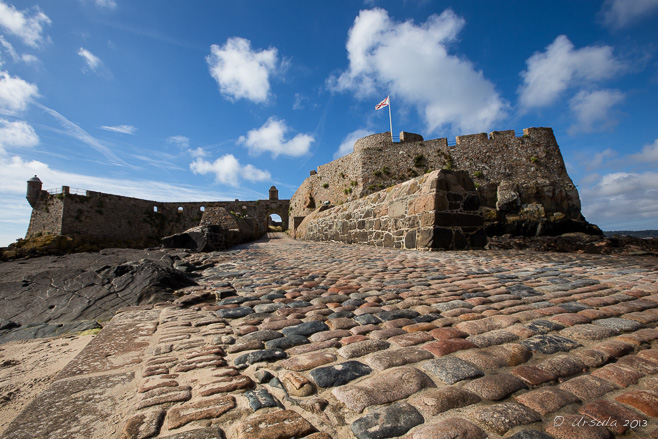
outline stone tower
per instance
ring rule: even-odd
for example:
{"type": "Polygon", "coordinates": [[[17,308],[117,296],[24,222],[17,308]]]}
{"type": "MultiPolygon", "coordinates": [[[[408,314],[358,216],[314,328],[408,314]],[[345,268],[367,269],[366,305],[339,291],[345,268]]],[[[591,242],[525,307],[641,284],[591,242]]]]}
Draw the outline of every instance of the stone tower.
{"type": "Polygon", "coordinates": [[[42,182],[36,175],[27,181],[27,192],[26,197],[31,206],[34,207],[36,203],[40,196],[42,189],[42,182]]]}
{"type": "Polygon", "coordinates": [[[278,200],[278,190],[275,186],[271,186],[271,187],[269,190],[269,200],[278,200]]]}

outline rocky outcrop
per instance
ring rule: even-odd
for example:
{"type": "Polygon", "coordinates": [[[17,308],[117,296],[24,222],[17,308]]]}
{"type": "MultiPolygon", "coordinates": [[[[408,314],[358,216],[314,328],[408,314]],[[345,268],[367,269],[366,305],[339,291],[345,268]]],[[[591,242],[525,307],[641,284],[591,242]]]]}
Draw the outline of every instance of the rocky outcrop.
{"type": "Polygon", "coordinates": [[[506,235],[489,238],[487,249],[494,250],[509,250],[513,249],[520,250],[530,249],[535,251],[546,252],[583,253],[596,254],[616,254],[633,256],[646,255],[658,256],[658,238],[645,239],[627,236],[620,236],[606,237],[584,233],[566,233],[556,236],[547,236],[529,237],[506,235]]]}
{"type": "Polygon", "coordinates": [[[162,243],[165,248],[183,248],[202,252],[224,250],[238,244],[248,242],[258,238],[260,234],[256,222],[252,219],[239,216],[220,207],[221,208],[211,208],[205,211],[201,219],[199,226],[191,228],[181,233],[162,238],[162,243]]]}
{"type": "Polygon", "coordinates": [[[45,337],[73,331],[82,331],[99,327],[97,321],[111,318],[119,308],[175,300],[173,292],[181,288],[197,284],[192,278],[174,267],[178,255],[160,250],[146,251],[109,249],[98,253],[79,253],[71,255],[43,257],[0,263],[0,343],[12,340],[45,337]]]}

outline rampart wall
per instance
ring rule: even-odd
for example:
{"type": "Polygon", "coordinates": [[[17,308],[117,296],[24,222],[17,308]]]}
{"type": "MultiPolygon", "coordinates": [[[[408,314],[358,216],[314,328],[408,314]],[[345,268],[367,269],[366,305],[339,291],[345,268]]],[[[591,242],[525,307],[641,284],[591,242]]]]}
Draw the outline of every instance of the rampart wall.
{"type": "Polygon", "coordinates": [[[391,248],[427,250],[446,250],[483,248],[487,241],[483,226],[483,220],[478,211],[479,205],[478,196],[473,183],[466,172],[442,170],[429,173],[359,199],[328,209],[321,208],[308,215],[299,225],[294,232],[296,239],[366,244],[391,248]]]}
{"type": "Polygon", "coordinates": [[[306,179],[291,199],[291,215],[294,228],[316,208],[327,202],[335,206],[354,200],[438,169],[464,170],[474,180],[480,202],[480,213],[487,224],[488,233],[492,235],[507,233],[529,235],[569,231],[581,231],[589,226],[581,215],[581,205],[577,190],[567,173],[560,150],[551,128],[528,128],[523,130],[523,135],[517,136],[514,131],[495,131],[489,134],[482,133],[457,137],[455,146],[449,146],[446,138],[425,140],[419,134],[400,133],[400,142],[392,142],[389,132],[376,134],[357,140],[352,153],[317,168],[317,173],[306,179]],[[314,203],[309,205],[308,199],[313,199],[314,203]]]}
{"type": "Polygon", "coordinates": [[[221,207],[240,216],[255,219],[261,234],[267,230],[268,218],[271,213],[281,216],[285,228],[288,222],[289,200],[283,200],[184,202],[159,202],[90,191],[83,195],[71,194],[68,187],[63,187],[61,193],[52,194],[42,190],[34,202],[30,224],[26,236],[28,238],[41,234],[64,235],[80,235],[86,238],[118,245],[150,245],[159,243],[160,238],[180,232],[199,225],[205,209],[215,207],[221,207]]]}

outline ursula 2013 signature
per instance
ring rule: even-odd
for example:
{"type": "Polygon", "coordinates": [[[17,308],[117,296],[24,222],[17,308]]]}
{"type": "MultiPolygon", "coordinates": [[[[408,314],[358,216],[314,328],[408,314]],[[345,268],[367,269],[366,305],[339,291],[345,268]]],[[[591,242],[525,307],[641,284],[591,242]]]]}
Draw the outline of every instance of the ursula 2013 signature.
{"type": "MultiPolygon", "coordinates": [[[[570,425],[573,427],[609,427],[613,428],[619,426],[620,422],[624,428],[625,427],[632,429],[642,427],[646,427],[648,424],[647,420],[637,419],[630,419],[620,420],[609,417],[606,419],[593,419],[583,415],[579,418],[573,420],[570,425]]],[[[565,424],[565,418],[562,416],[556,416],[553,423],[555,427],[559,427],[565,424]]]]}

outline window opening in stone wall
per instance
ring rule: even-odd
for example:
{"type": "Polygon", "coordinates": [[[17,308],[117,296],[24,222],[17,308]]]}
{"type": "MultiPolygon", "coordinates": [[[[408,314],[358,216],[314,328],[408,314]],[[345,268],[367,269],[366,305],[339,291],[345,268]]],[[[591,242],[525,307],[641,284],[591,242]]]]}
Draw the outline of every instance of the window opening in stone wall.
{"type": "Polygon", "coordinates": [[[268,231],[273,232],[283,232],[284,230],[283,222],[281,216],[277,214],[270,214],[268,217],[268,231]]]}
{"type": "Polygon", "coordinates": [[[178,213],[182,213],[183,211],[183,207],[180,207],[180,205],[177,209],[178,213]]]}
{"type": "Polygon", "coordinates": [[[201,212],[205,212],[205,206],[201,206],[200,209],[201,212]]]}
{"type": "Polygon", "coordinates": [[[156,214],[158,211],[158,206],[154,206],[153,209],[153,210],[156,214]]]}

